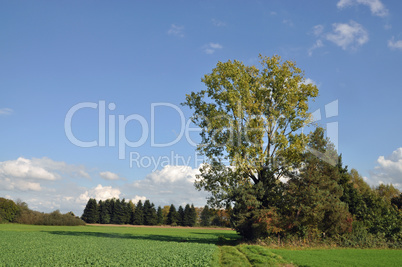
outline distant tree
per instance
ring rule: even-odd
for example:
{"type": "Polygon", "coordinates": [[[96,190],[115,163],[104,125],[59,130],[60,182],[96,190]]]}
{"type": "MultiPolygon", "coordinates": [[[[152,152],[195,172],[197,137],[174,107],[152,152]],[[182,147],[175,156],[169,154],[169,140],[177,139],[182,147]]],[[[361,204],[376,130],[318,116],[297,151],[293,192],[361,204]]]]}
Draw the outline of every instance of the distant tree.
{"type": "MultiPolygon", "coordinates": [[[[343,187],[343,195],[340,199],[348,205],[349,211],[353,216],[355,220],[359,222],[359,225],[363,225],[366,232],[372,234],[376,234],[380,233],[385,235],[389,239],[402,239],[402,214],[397,211],[396,207],[393,203],[394,198],[391,197],[400,192],[391,185],[381,185],[375,189],[371,189],[370,187],[363,179],[356,170],[352,169],[351,172],[346,174],[344,180],[341,184],[343,187]]],[[[345,173],[346,168],[340,170],[341,175],[345,173]]],[[[338,163],[338,169],[340,164],[342,163],[338,163]]]]}
{"type": "Polygon", "coordinates": [[[167,224],[167,220],[170,209],[170,205],[167,205],[163,206],[162,210],[164,221],[164,222],[162,223],[167,224]]]}
{"type": "Polygon", "coordinates": [[[363,213],[360,219],[368,229],[368,232],[373,234],[382,233],[388,238],[393,238],[394,235],[399,236],[401,244],[402,242],[402,214],[398,212],[395,206],[392,205],[391,202],[386,201],[383,197],[379,196],[377,192],[373,191],[370,191],[363,194],[363,199],[365,203],[366,208],[366,212],[363,213]]]}
{"type": "Polygon", "coordinates": [[[159,205],[157,211],[157,223],[158,225],[162,225],[164,222],[163,210],[162,209],[159,205]]]}
{"type": "Polygon", "coordinates": [[[194,226],[197,222],[197,211],[195,209],[194,204],[191,204],[190,211],[188,226],[194,226]]]}
{"type": "Polygon", "coordinates": [[[399,211],[400,210],[402,209],[402,193],[400,194],[399,195],[399,196],[394,197],[391,199],[391,203],[397,207],[399,211]]]}
{"type": "Polygon", "coordinates": [[[382,184],[381,184],[376,188],[376,192],[388,202],[391,202],[391,199],[400,195],[401,192],[391,184],[386,184],[388,185],[382,184]]]}
{"type": "Polygon", "coordinates": [[[123,224],[124,222],[124,210],[123,203],[119,200],[121,199],[115,199],[114,202],[114,207],[111,219],[111,223],[116,224],[123,224]]]}
{"type": "Polygon", "coordinates": [[[183,226],[190,226],[191,222],[191,208],[189,204],[186,204],[185,209],[184,207],[183,222],[183,226]]]}
{"type": "Polygon", "coordinates": [[[126,202],[124,198],[123,199],[121,202],[122,210],[122,216],[121,220],[123,224],[129,224],[130,222],[130,215],[131,209],[129,205],[129,202],[126,202]]]}
{"type": "Polygon", "coordinates": [[[132,224],[133,224],[134,215],[135,209],[135,204],[130,200],[128,204],[128,210],[129,222],[127,223],[132,224]]]}
{"type": "Polygon", "coordinates": [[[144,220],[144,224],[147,225],[155,225],[157,224],[157,220],[156,211],[153,203],[149,203],[151,202],[149,200],[145,200],[143,208],[144,220]]]}
{"type": "Polygon", "coordinates": [[[189,226],[195,226],[195,225],[197,221],[197,213],[195,208],[193,204],[192,203],[190,210],[190,214],[189,218],[190,218],[189,222],[189,226]]]}
{"type": "Polygon", "coordinates": [[[196,210],[192,204],[190,208],[190,206],[188,203],[185,207],[184,211],[183,224],[185,226],[194,226],[196,222],[197,218],[196,210]]]}
{"type": "Polygon", "coordinates": [[[352,169],[349,174],[350,175],[351,183],[356,190],[361,194],[367,193],[372,191],[369,185],[365,182],[363,178],[358,172],[356,169],[352,169]]]}
{"type": "Polygon", "coordinates": [[[211,225],[222,227],[230,227],[230,224],[229,209],[210,209],[211,217],[211,225]]]}
{"type": "Polygon", "coordinates": [[[178,209],[178,213],[177,216],[178,220],[177,221],[177,225],[184,226],[185,226],[185,215],[183,207],[180,205],[178,209]]]}
{"type": "Polygon", "coordinates": [[[0,198],[0,221],[3,220],[9,222],[13,222],[17,215],[19,211],[19,209],[18,205],[11,200],[3,198],[0,198]]]}
{"type": "Polygon", "coordinates": [[[204,208],[201,213],[201,225],[204,226],[210,226],[211,215],[208,205],[205,205],[204,208]]]}
{"type": "Polygon", "coordinates": [[[81,219],[87,223],[94,223],[98,222],[99,218],[98,208],[97,206],[97,202],[95,199],[91,198],[90,198],[87,203],[82,216],[81,215],[81,219]]]}
{"type": "Polygon", "coordinates": [[[142,225],[144,224],[144,220],[143,205],[141,200],[139,200],[135,209],[133,217],[133,224],[136,225],[142,225]]]}
{"type": "Polygon", "coordinates": [[[174,205],[172,204],[171,204],[168,215],[167,216],[167,224],[170,225],[177,225],[177,221],[178,221],[177,217],[178,217],[176,209],[174,205]]]}
{"type": "Polygon", "coordinates": [[[104,201],[100,200],[98,204],[99,210],[99,223],[104,224],[109,224],[110,222],[110,214],[109,207],[110,201],[108,200],[104,201]]]}

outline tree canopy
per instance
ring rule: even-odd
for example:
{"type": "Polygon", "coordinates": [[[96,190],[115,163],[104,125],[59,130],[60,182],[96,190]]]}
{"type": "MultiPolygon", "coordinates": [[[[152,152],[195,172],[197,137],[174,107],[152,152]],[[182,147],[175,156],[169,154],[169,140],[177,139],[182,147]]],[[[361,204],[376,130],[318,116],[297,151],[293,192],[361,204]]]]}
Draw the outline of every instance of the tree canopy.
{"type": "MultiPolygon", "coordinates": [[[[198,152],[206,157],[195,182],[196,189],[212,192],[208,203],[217,207],[234,205],[230,215],[231,225],[246,239],[252,240],[272,236],[283,237],[296,235],[296,238],[346,237],[347,242],[368,245],[373,240],[384,240],[384,236],[390,242],[402,242],[400,206],[400,192],[390,185],[384,185],[372,190],[355,171],[348,172],[332,143],[325,136],[324,129],[318,127],[312,132],[305,134],[304,129],[311,125],[311,115],[309,111],[309,102],[319,94],[316,86],[306,82],[303,71],[290,61],[282,61],[279,56],[268,57],[260,56],[261,67],[247,66],[237,60],[217,63],[216,67],[201,79],[206,88],[186,95],[186,100],[183,104],[194,110],[192,122],[201,128],[201,140],[197,148],[198,152]]],[[[207,217],[207,210],[202,216],[207,217]]]]}
{"type": "Polygon", "coordinates": [[[310,83],[306,83],[303,72],[291,61],[282,62],[280,56],[266,57],[260,56],[262,68],[247,66],[237,60],[218,63],[211,73],[204,76],[202,82],[206,85],[206,89],[186,95],[186,100],[183,104],[195,110],[191,121],[201,128],[201,142],[197,148],[200,153],[206,156],[207,162],[201,169],[196,184],[197,188],[212,192],[211,203],[218,204],[224,200],[230,199],[231,192],[234,188],[250,183],[254,184],[263,183],[272,178],[279,179],[300,162],[300,153],[304,150],[306,143],[306,137],[300,130],[310,123],[310,114],[308,110],[308,101],[317,96],[318,90],[316,86],[310,83]]]}

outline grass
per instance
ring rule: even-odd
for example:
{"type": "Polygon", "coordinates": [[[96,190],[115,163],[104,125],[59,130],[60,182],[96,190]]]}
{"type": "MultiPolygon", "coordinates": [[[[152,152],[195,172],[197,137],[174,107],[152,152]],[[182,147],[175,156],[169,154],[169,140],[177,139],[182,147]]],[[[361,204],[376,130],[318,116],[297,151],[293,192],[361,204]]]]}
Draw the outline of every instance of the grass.
{"type": "Polygon", "coordinates": [[[338,248],[336,249],[305,249],[301,250],[279,249],[271,249],[272,252],[283,257],[286,261],[292,262],[300,266],[375,266],[402,266],[402,250],[380,249],[348,249],[338,248]]]}
{"type": "Polygon", "coordinates": [[[93,226],[43,226],[8,224],[0,224],[0,266],[85,266],[89,265],[100,266],[402,266],[402,250],[350,249],[306,249],[302,250],[282,249],[272,249],[267,247],[255,245],[238,244],[239,237],[234,231],[221,229],[217,230],[185,228],[164,228],[93,226]]]}
{"type": "Polygon", "coordinates": [[[237,246],[222,246],[220,249],[220,262],[221,266],[258,266],[285,266],[290,264],[280,256],[273,254],[268,248],[255,245],[239,245],[237,246]]]}
{"type": "Polygon", "coordinates": [[[248,266],[252,266],[249,262],[246,256],[237,249],[236,247],[232,246],[223,246],[221,247],[220,248],[220,265],[223,266],[231,266],[235,267],[248,266]]]}
{"type": "Polygon", "coordinates": [[[216,245],[222,235],[227,239],[238,238],[235,232],[226,230],[181,229],[167,228],[148,228],[89,226],[66,227],[58,226],[40,226],[7,224],[0,226],[0,266],[80,266],[84,265],[107,266],[210,266],[218,249],[216,245]]]}
{"type": "Polygon", "coordinates": [[[281,266],[288,265],[288,262],[283,259],[282,257],[271,252],[268,248],[255,245],[241,245],[243,246],[238,246],[239,251],[240,251],[245,255],[252,266],[281,266]]]}

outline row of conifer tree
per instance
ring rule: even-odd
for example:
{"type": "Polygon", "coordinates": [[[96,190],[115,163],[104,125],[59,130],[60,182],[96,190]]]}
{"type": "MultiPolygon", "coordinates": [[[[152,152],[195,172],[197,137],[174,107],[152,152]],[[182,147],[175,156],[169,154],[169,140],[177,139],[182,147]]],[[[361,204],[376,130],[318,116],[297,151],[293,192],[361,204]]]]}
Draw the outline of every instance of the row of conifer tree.
{"type": "Polygon", "coordinates": [[[207,205],[203,208],[195,208],[194,205],[186,204],[184,208],[180,205],[178,209],[173,205],[163,207],[159,206],[157,207],[147,199],[143,203],[140,199],[135,205],[132,201],[121,200],[115,198],[97,202],[97,200],[92,198],[88,200],[81,219],[87,223],[112,224],[152,225],[192,226],[198,225],[205,226],[215,225],[216,226],[229,226],[229,218],[224,210],[209,209],[207,205]]]}

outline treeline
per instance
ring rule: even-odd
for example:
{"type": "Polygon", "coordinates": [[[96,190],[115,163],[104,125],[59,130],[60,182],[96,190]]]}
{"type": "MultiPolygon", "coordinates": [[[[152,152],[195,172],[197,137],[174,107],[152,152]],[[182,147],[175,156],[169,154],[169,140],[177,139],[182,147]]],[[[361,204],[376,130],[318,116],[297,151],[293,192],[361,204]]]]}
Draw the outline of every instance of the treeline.
{"type": "Polygon", "coordinates": [[[97,202],[97,199],[90,198],[87,203],[83,213],[81,219],[87,223],[112,224],[152,225],[190,226],[190,227],[198,225],[203,226],[215,226],[226,227],[230,226],[228,211],[224,210],[209,209],[207,205],[203,208],[195,208],[194,205],[187,204],[184,208],[180,205],[178,209],[173,205],[163,207],[159,206],[156,208],[154,204],[145,199],[144,204],[140,199],[135,205],[131,200],[127,202],[125,199],[120,200],[115,198],[97,202]]]}
{"type": "Polygon", "coordinates": [[[36,211],[31,210],[25,202],[19,201],[15,202],[11,200],[3,198],[0,198],[0,223],[19,223],[23,224],[44,225],[74,226],[81,225],[85,225],[85,222],[71,212],[64,214],[57,210],[50,213],[44,213],[36,211]]]}
{"type": "Polygon", "coordinates": [[[303,166],[294,173],[290,173],[286,182],[278,182],[266,172],[266,187],[257,184],[252,186],[239,188],[236,194],[236,204],[233,209],[232,219],[235,229],[245,237],[252,240],[263,239],[266,243],[309,244],[326,242],[342,246],[363,247],[402,247],[402,193],[392,185],[383,185],[373,188],[368,185],[356,170],[349,170],[342,162],[342,157],[338,156],[331,143],[325,138],[323,129],[319,128],[309,137],[309,147],[320,153],[320,158],[309,152],[303,153],[303,166]],[[330,161],[335,158],[335,162],[330,161]]]}

